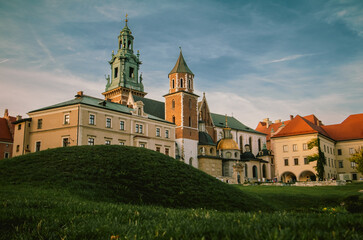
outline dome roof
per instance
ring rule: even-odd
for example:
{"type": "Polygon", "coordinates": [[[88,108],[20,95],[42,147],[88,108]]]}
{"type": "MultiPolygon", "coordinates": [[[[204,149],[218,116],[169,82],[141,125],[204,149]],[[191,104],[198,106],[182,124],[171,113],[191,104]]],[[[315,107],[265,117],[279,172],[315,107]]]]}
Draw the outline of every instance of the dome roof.
{"type": "Polygon", "coordinates": [[[239,150],[239,148],[236,142],[232,139],[221,139],[218,144],[217,146],[217,150],[239,150]]]}
{"type": "Polygon", "coordinates": [[[256,158],[253,153],[249,152],[251,151],[247,151],[242,154],[241,155],[241,160],[247,160],[256,159],[256,158]]]}
{"type": "Polygon", "coordinates": [[[216,145],[213,140],[211,136],[206,132],[201,132],[200,130],[199,135],[199,140],[198,144],[201,145],[211,145],[215,146],[216,145]]]}

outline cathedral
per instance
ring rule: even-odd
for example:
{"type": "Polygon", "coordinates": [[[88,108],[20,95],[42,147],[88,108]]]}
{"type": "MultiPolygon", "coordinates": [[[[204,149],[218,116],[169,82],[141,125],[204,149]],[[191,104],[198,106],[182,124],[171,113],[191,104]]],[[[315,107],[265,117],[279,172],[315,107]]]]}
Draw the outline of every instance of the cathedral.
{"type": "Polygon", "coordinates": [[[168,74],[169,89],[165,89],[164,102],[146,98],[142,76],[139,72],[141,63],[139,52],[134,53],[134,37],[126,19],[125,25],[117,38],[117,51],[112,53],[109,61],[111,72],[106,79],[106,84],[102,99],[89,96],[80,91],[76,95],[74,99],[50,106],[28,112],[29,118],[19,118],[14,122],[15,128],[15,134],[13,151],[15,156],[50,148],[78,145],[115,144],[142,147],[163,153],[203,171],[223,181],[230,183],[242,183],[246,181],[264,181],[273,178],[273,155],[266,148],[266,134],[257,131],[246,126],[235,118],[230,116],[210,112],[205,92],[201,98],[194,91],[195,75],[188,66],[181,50],[174,66],[168,74]]]}

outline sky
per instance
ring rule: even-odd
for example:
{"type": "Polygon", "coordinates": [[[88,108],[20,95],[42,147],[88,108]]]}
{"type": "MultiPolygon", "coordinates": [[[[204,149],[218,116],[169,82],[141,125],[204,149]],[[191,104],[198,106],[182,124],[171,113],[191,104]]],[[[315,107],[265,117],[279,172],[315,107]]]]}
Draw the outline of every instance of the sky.
{"type": "Polygon", "coordinates": [[[128,14],[128,25],[134,37],[134,50],[140,50],[141,68],[146,97],[162,101],[169,88],[168,74],[175,65],[181,46],[186,63],[194,74],[194,92],[200,96],[205,92],[211,112],[232,115],[246,125],[254,129],[264,118],[288,120],[290,115],[305,115],[315,114],[325,125],[339,123],[351,114],[363,113],[363,0],[307,0],[283,1],[257,0],[229,1],[119,0],[112,1],[52,0],[0,0],[0,116],[6,107],[11,115],[27,117],[26,112],[72,99],[77,91],[83,90],[86,95],[102,98],[106,83],[105,76],[111,74],[109,62],[113,50],[117,51],[117,37],[124,26],[125,15],[128,14]]]}

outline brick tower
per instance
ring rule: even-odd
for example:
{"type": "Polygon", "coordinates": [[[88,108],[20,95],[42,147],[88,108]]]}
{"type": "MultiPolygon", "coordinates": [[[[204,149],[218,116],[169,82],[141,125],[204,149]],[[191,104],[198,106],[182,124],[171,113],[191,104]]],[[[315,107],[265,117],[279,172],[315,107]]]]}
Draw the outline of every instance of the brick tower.
{"type": "Polygon", "coordinates": [[[165,120],[176,123],[176,139],[177,147],[179,151],[180,159],[186,163],[191,165],[197,168],[198,166],[197,152],[198,140],[198,119],[197,115],[198,95],[194,94],[193,83],[194,79],[194,75],[187,65],[180,49],[180,55],[174,67],[168,75],[170,85],[168,94],[164,95],[165,99],[165,120]]]}
{"type": "Polygon", "coordinates": [[[140,62],[139,57],[139,52],[135,56],[133,49],[133,44],[134,38],[130,29],[129,29],[127,24],[128,20],[126,14],[125,27],[121,31],[118,37],[118,50],[116,54],[112,51],[111,59],[109,63],[111,67],[111,77],[106,78],[107,82],[104,94],[102,93],[105,97],[105,99],[109,99],[113,102],[115,102],[126,105],[129,94],[131,91],[131,94],[143,97],[146,95],[143,85],[142,80],[142,76],[138,74],[140,62]]]}

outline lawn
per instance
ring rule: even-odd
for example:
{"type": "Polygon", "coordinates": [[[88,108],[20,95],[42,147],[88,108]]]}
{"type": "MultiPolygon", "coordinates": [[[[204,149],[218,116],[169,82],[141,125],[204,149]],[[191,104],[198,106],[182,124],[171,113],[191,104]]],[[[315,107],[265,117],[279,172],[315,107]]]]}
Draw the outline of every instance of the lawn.
{"type": "Polygon", "coordinates": [[[155,152],[144,149],[114,146],[84,147],[53,149],[0,162],[0,239],[164,239],[363,239],[363,213],[350,213],[347,209],[351,206],[355,209],[361,208],[363,183],[356,183],[338,187],[304,187],[238,186],[225,184],[187,165],[155,152]],[[358,198],[350,203],[346,198],[358,198]],[[339,205],[345,201],[345,206],[339,205]]]}

